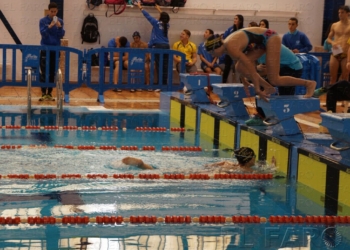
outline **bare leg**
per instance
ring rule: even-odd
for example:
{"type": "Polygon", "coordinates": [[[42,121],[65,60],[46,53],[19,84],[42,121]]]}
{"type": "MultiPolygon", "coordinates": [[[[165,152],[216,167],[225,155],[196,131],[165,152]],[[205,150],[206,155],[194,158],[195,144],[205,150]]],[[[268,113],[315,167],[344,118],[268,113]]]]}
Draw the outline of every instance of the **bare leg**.
{"type": "Polygon", "coordinates": [[[114,69],[113,80],[114,84],[117,84],[118,83],[119,67],[119,59],[114,62],[115,67],[114,69]]]}
{"type": "MultiPolygon", "coordinates": [[[[342,80],[349,81],[349,71],[346,66],[347,62],[347,58],[343,58],[345,59],[342,59],[341,63],[340,63],[342,72],[341,76],[342,80]]],[[[343,101],[344,111],[344,113],[347,113],[348,109],[349,103],[348,101],[343,101]]]]}
{"type": "Polygon", "coordinates": [[[145,84],[148,85],[149,85],[150,79],[150,63],[147,63],[146,61],[145,66],[145,84]]]}
{"type": "MultiPolygon", "coordinates": [[[[235,58],[238,58],[238,61],[236,65],[236,69],[244,76],[249,78],[252,82],[254,86],[256,94],[260,96],[263,100],[267,101],[267,96],[269,95],[269,91],[268,90],[272,88],[272,86],[262,79],[259,74],[258,74],[254,65],[250,58],[247,57],[241,50],[237,49],[237,45],[232,46],[228,43],[227,48],[228,54],[235,58]],[[264,92],[260,91],[260,86],[264,87],[265,91],[264,92]]],[[[239,42],[237,41],[233,40],[233,42],[239,42]]]]}
{"type": "MultiPolygon", "coordinates": [[[[263,87],[264,89],[265,94],[268,95],[272,94],[276,92],[275,88],[265,81],[257,72],[255,68],[254,67],[254,72],[251,72],[244,67],[240,61],[239,60],[236,64],[236,72],[239,72],[242,76],[247,78],[252,81],[252,73],[255,74],[256,74],[260,77],[258,78],[259,82],[259,86],[263,87]]],[[[254,50],[256,51],[249,52],[247,55],[247,56],[251,62],[253,62],[262,56],[265,52],[266,51],[260,50],[254,50]]]]}
{"type": "Polygon", "coordinates": [[[280,66],[280,59],[281,43],[281,39],[279,36],[275,35],[268,40],[266,48],[266,60],[267,76],[271,84],[275,86],[306,86],[306,94],[303,96],[306,98],[312,97],[314,91],[316,86],[316,82],[288,76],[279,76],[280,66]]]}
{"type": "Polygon", "coordinates": [[[205,73],[212,73],[212,72],[211,68],[207,67],[205,70],[205,73]]]}
{"type": "MultiPolygon", "coordinates": [[[[337,82],[338,70],[340,65],[338,59],[336,59],[332,54],[330,57],[329,67],[330,71],[330,84],[333,84],[337,82]]],[[[345,79],[344,79],[345,81],[348,77],[345,79]]]]}
{"type": "Polygon", "coordinates": [[[221,75],[222,72],[220,68],[219,67],[215,67],[217,68],[214,68],[215,73],[219,75],[221,75]]]}

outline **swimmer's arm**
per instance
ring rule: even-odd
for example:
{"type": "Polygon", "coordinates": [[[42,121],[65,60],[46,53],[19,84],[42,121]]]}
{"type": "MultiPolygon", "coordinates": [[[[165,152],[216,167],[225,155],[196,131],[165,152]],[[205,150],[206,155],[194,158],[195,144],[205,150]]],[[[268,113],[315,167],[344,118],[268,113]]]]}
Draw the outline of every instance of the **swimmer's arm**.
{"type": "Polygon", "coordinates": [[[122,159],[122,162],[126,165],[130,165],[135,166],[141,169],[154,169],[153,167],[148,164],[145,163],[140,159],[132,157],[126,157],[122,159]]]}
{"type": "Polygon", "coordinates": [[[211,164],[207,164],[205,167],[221,167],[225,165],[225,164],[235,166],[236,164],[236,163],[228,161],[222,161],[220,162],[216,162],[211,164]]]}
{"type": "Polygon", "coordinates": [[[332,46],[336,45],[333,39],[334,35],[334,23],[331,27],[331,30],[327,38],[327,43],[331,44],[332,46]]]}

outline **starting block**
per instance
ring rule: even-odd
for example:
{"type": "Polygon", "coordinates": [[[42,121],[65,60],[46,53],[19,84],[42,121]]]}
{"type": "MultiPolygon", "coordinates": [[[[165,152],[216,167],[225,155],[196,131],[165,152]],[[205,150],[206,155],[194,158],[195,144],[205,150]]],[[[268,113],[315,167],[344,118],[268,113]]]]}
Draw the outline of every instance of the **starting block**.
{"type": "Polygon", "coordinates": [[[204,88],[210,86],[214,83],[218,83],[222,82],[222,75],[212,74],[203,75],[197,74],[180,73],[180,80],[186,87],[189,94],[189,98],[190,98],[192,102],[201,103],[210,103],[210,101],[204,88]]]}
{"type": "Polygon", "coordinates": [[[294,118],[294,115],[302,113],[311,112],[319,110],[320,106],[320,102],[318,98],[305,98],[301,96],[276,96],[269,98],[269,103],[259,98],[257,100],[257,106],[261,108],[265,112],[265,117],[264,124],[268,126],[274,126],[272,130],[273,134],[278,135],[292,135],[300,133],[300,130],[297,123],[294,118]]]}
{"type": "MultiPolygon", "coordinates": [[[[213,84],[213,92],[219,96],[221,100],[219,107],[220,107],[224,108],[227,116],[233,116],[237,117],[242,116],[248,116],[248,113],[244,104],[243,99],[247,97],[243,84],[239,83],[239,84],[232,83],[234,84],[213,84]]],[[[249,87],[250,95],[250,96],[254,96],[255,92],[254,87],[249,87]]]]}
{"type": "Polygon", "coordinates": [[[346,160],[350,162],[350,113],[321,113],[322,121],[322,126],[326,127],[331,135],[334,142],[330,146],[331,148],[340,152],[342,159],[346,160]]]}

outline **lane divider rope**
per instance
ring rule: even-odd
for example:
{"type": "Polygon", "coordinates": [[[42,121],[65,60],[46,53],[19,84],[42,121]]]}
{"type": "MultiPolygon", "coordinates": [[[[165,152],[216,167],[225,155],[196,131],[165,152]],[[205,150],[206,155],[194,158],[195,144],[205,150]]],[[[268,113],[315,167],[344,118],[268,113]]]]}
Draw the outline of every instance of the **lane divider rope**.
{"type": "Polygon", "coordinates": [[[279,216],[271,215],[269,219],[255,215],[236,215],[229,217],[214,215],[202,215],[198,217],[192,217],[188,215],[185,216],[181,215],[167,215],[164,217],[160,217],[144,215],[139,215],[137,216],[124,217],[120,216],[98,216],[94,217],[82,216],[66,216],[59,218],[50,216],[36,217],[29,217],[25,218],[21,217],[0,217],[0,225],[15,225],[28,223],[30,225],[61,224],[87,224],[91,223],[98,224],[121,224],[125,223],[138,224],[154,224],[158,223],[173,224],[188,224],[192,223],[207,224],[223,224],[227,223],[244,224],[249,224],[254,223],[254,224],[270,222],[272,224],[325,224],[329,225],[340,224],[350,224],[350,216],[343,216],[313,215],[301,216],[291,215],[279,216]]]}
{"type": "MultiPolygon", "coordinates": [[[[2,128],[0,129],[9,129],[18,130],[22,129],[33,130],[75,130],[92,131],[101,130],[114,131],[118,131],[119,129],[118,127],[114,126],[104,126],[100,127],[92,126],[80,126],[82,127],[74,126],[49,126],[29,125],[25,126],[17,125],[5,125],[0,127],[2,128]]],[[[136,127],[135,130],[141,132],[165,132],[169,130],[173,132],[186,132],[186,129],[182,127],[170,127],[172,128],[168,129],[165,127],[136,127]]],[[[126,130],[126,127],[121,129],[126,130]]]]}
{"type": "Polygon", "coordinates": [[[218,180],[235,179],[250,180],[254,180],[273,179],[273,173],[267,173],[263,174],[255,173],[250,174],[246,173],[244,174],[240,173],[222,174],[212,174],[214,175],[196,173],[187,175],[179,173],[175,174],[162,174],[164,175],[156,174],[151,174],[141,173],[137,175],[129,174],[88,174],[84,175],[80,174],[67,174],[69,173],[60,175],[54,174],[36,174],[32,175],[28,174],[14,174],[0,175],[0,179],[20,179],[24,180],[29,179],[41,180],[58,179],[131,179],[154,180],[160,179],[175,180],[211,180],[213,179],[218,180]]]}
{"type": "MultiPolygon", "coordinates": [[[[114,145],[102,145],[98,146],[90,145],[55,145],[52,147],[57,148],[73,149],[84,150],[115,150],[136,151],[140,150],[147,151],[155,151],[157,150],[155,146],[147,145],[148,146],[143,146],[140,148],[137,146],[120,146],[120,148],[114,145]]],[[[160,151],[182,151],[199,152],[203,151],[201,147],[197,146],[162,146],[160,151]]],[[[29,148],[33,149],[38,148],[48,148],[48,146],[46,145],[15,145],[5,144],[0,146],[1,151],[2,150],[12,150],[24,148],[29,148]]],[[[204,150],[207,151],[209,150],[204,150]]]]}

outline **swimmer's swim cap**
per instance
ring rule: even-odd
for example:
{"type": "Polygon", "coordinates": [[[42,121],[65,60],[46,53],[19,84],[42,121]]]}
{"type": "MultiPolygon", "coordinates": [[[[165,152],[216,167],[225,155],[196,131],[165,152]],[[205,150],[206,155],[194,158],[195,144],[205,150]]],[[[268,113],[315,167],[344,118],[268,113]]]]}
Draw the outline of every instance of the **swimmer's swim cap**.
{"type": "Polygon", "coordinates": [[[211,35],[207,40],[205,43],[205,47],[207,51],[216,50],[214,49],[218,48],[222,46],[222,43],[220,35],[216,34],[215,35],[211,35]]]}
{"type": "Polygon", "coordinates": [[[254,152],[251,148],[247,147],[242,147],[240,148],[235,150],[234,153],[235,156],[239,163],[243,165],[244,164],[248,162],[253,158],[255,157],[255,153],[254,152]]]}

